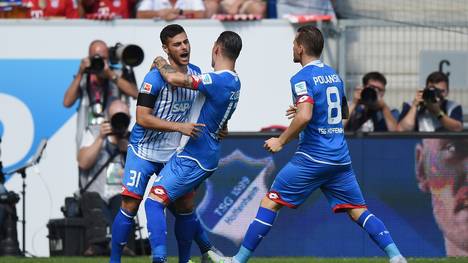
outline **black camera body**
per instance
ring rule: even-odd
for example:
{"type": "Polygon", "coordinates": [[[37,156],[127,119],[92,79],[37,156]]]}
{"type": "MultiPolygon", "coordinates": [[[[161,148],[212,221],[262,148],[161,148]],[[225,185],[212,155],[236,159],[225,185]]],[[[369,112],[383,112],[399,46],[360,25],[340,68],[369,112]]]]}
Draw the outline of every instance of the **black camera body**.
{"type": "Polygon", "coordinates": [[[360,103],[366,106],[373,106],[377,103],[378,97],[378,95],[376,90],[377,88],[371,85],[367,86],[361,91],[361,96],[360,103]]]}
{"type": "Polygon", "coordinates": [[[423,96],[424,103],[436,103],[441,100],[443,99],[442,93],[440,90],[433,86],[427,86],[423,91],[422,98],[423,96]]]}
{"type": "Polygon", "coordinates": [[[90,58],[90,66],[86,68],[86,71],[90,73],[96,74],[100,73],[104,70],[105,66],[105,62],[103,58],[99,55],[95,55],[91,57],[90,58]]]}
{"type": "Polygon", "coordinates": [[[122,137],[125,135],[128,130],[128,129],[130,122],[130,118],[127,114],[122,112],[118,112],[111,117],[110,122],[112,129],[112,133],[115,135],[122,137]]]}
{"type": "Polygon", "coordinates": [[[9,191],[2,194],[0,194],[0,204],[7,204],[14,205],[19,202],[20,198],[19,195],[12,191],[9,191]]]}

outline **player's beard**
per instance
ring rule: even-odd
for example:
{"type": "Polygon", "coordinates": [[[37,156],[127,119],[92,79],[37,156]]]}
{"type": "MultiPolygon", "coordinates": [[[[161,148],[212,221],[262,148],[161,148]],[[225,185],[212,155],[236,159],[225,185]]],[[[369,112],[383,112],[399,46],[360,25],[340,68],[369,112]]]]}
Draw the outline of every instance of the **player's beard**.
{"type": "Polygon", "coordinates": [[[184,58],[181,57],[181,55],[182,53],[179,54],[169,53],[169,56],[168,56],[171,62],[172,61],[175,65],[173,66],[182,67],[189,65],[190,53],[184,58]]]}
{"type": "Polygon", "coordinates": [[[299,63],[301,62],[300,57],[300,56],[294,49],[293,51],[293,62],[295,63],[299,63]]]}

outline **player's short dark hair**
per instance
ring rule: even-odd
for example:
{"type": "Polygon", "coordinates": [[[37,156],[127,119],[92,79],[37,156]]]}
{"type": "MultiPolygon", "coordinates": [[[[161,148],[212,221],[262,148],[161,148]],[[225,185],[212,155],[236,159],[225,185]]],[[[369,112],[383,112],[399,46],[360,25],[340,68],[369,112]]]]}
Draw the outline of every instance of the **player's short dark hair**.
{"type": "Polygon", "coordinates": [[[303,26],[297,29],[296,43],[303,46],[307,55],[311,56],[320,57],[322,53],[324,45],[324,39],[322,34],[318,28],[308,25],[310,26],[303,26]]]}
{"type": "Polygon", "coordinates": [[[240,36],[236,33],[232,31],[223,31],[215,42],[221,47],[223,55],[228,58],[232,60],[236,60],[238,57],[242,48],[242,40],[240,36]]]}
{"type": "Polygon", "coordinates": [[[443,82],[447,83],[447,87],[449,84],[449,79],[447,75],[442,72],[438,71],[434,72],[431,72],[433,73],[429,74],[426,80],[426,86],[427,86],[431,83],[435,84],[438,83],[443,82]]]}
{"type": "Polygon", "coordinates": [[[385,77],[382,73],[375,71],[371,72],[370,72],[364,75],[362,79],[362,84],[365,88],[367,86],[370,80],[372,80],[377,81],[381,83],[385,86],[387,85],[387,81],[385,77]]]}
{"type": "Polygon", "coordinates": [[[167,44],[168,39],[173,37],[181,33],[184,33],[185,31],[183,27],[177,24],[170,24],[163,28],[160,34],[160,39],[162,44],[167,44]]]}

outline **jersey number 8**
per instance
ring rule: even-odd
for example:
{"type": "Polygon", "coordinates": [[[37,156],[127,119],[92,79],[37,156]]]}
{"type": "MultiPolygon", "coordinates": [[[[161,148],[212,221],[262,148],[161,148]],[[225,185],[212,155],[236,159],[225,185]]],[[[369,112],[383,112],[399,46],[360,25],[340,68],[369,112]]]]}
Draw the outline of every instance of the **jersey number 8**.
{"type": "Polygon", "coordinates": [[[334,86],[332,86],[327,88],[326,92],[328,108],[328,124],[332,124],[331,125],[340,123],[342,121],[341,102],[338,88],[334,86]],[[336,109],[336,116],[333,116],[333,109],[336,109]],[[336,101],[332,101],[332,94],[333,96],[334,97],[336,101]]]}

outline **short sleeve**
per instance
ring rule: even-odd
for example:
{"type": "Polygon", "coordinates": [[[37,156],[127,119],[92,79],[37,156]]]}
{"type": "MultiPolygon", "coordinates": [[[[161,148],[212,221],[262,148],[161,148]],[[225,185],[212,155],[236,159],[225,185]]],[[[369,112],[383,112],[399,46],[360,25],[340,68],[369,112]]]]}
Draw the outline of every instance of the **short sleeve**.
{"type": "Polygon", "coordinates": [[[295,78],[291,79],[291,86],[295,105],[296,104],[305,103],[305,102],[313,104],[314,100],[311,88],[308,83],[308,82],[302,79],[293,79],[295,78]]]}
{"type": "Polygon", "coordinates": [[[195,86],[193,86],[206,96],[209,97],[213,95],[216,91],[215,90],[216,83],[220,81],[219,79],[220,77],[219,75],[212,73],[207,73],[196,76],[192,74],[192,76],[195,86]]]}
{"type": "Polygon", "coordinates": [[[96,138],[93,135],[89,129],[85,129],[85,131],[83,133],[82,139],[80,147],[80,149],[82,148],[91,146],[94,142],[96,138]]]}
{"type": "Polygon", "coordinates": [[[153,0],[142,0],[138,5],[138,6],[137,10],[140,11],[158,11],[155,8],[153,4],[153,0]]]}
{"type": "Polygon", "coordinates": [[[462,109],[461,105],[458,105],[451,111],[449,117],[458,121],[462,123],[463,123],[463,116],[462,109]]]}
{"type": "Polygon", "coordinates": [[[157,95],[164,85],[164,82],[159,72],[155,69],[147,73],[141,86],[139,90],[139,93],[149,94],[152,95],[157,96],[157,95]]]}

